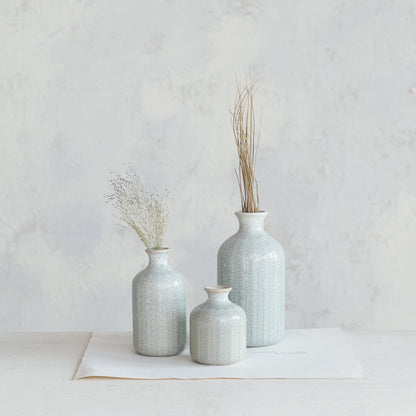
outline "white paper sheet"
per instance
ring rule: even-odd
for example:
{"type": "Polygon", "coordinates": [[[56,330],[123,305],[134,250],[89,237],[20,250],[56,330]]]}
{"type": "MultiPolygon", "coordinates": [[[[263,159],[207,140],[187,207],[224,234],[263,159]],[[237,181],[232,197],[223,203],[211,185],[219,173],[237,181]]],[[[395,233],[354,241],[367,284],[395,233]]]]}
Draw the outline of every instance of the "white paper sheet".
{"type": "Polygon", "coordinates": [[[138,379],[196,379],[219,378],[259,379],[278,378],[366,378],[363,370],[346,342],[345,338],[340,329],[336,328],[287,330],[284,340],[280,343],[273,346],[247,349],[247,354],[244,360],[236,364],[224,366],[210,366],[198,364],[191,360],[188,348],[181,355],[170,357],[147,357],[136,354],[132,348],[132,333],[122,332],[93,333],[77,372],[74,378],[97,377],[127,378],[138,379]]]}

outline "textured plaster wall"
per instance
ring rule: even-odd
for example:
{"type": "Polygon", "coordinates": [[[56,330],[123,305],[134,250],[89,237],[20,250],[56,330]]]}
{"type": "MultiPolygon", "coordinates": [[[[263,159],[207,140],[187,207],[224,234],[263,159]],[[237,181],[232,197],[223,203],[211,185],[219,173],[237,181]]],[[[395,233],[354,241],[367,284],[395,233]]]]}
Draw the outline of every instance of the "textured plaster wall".
{"type": "Polygon", "coordinates": [[[168,245],[172,247],[171,264],[186,275],[190,308],[204,300],[203,286],[216,281],[216,252],[221,242],[237,229],[233,212],[239,208],[239,195],[233,171],[237,161],[227,110],[232,104],[235,89],[234,76],[248,69],[263,78],[256,102],[262,109],[262,135],[257,166],[262,208],[268,211],[267,230],[281,242],[287,254],[287,323],[288,327],[339,326],[346,328],[416,328],[416,94],[410,91],[416,86],[416,2],[411,0],[193,1],[35,1],[2,0],[0,4],[0,163],[0,330],[128,330],[130,326],[130,285],[134,274],[146,265],[146,255],[133,233],[114,227],[111,208],[104,203],[103,194],[109,191],[108,169],[122,172],[127,161],[156,186],[169,188],[171,194],[168,245]]]}

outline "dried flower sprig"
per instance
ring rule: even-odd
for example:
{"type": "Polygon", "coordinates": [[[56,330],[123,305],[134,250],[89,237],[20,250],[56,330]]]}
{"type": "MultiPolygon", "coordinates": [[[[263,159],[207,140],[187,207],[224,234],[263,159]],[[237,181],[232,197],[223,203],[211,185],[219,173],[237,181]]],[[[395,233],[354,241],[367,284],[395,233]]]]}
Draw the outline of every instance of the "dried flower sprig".
{"type": "Polygon", "coordinates": [[[239,186],[241,200],[242,212],[259,212],[259,201],[258,184],[255,175],[255,170],[258,146],[260,134],[256,134],[254,103],[254,98],[256,91],[256,82],[252,79],[250,74],[247,74],[242,84],[237,81],[237,91],[235,99],[233,112],[230,109],[231,117],[231,121],[237,149],[239,161],[239,168],[236,174],[239,186]]]}
{"type": "Polygon", "coordinates": [[[158,193],[154,187],[147,189],[144,185],[140,177],[134,172],[132,168],[129,168],[125,178],[118,174],[113,174],[114,176],[110,181],[115,192],[105,196],[106,200],[114,206],[118,211],[118,218],[122,221],[129,227],[134,230],[147,249],[159,249],[163,248],[163,241],[166,235],[168,218],[167,199],[168,193],[166,189],[163,194],[158,193]]]}

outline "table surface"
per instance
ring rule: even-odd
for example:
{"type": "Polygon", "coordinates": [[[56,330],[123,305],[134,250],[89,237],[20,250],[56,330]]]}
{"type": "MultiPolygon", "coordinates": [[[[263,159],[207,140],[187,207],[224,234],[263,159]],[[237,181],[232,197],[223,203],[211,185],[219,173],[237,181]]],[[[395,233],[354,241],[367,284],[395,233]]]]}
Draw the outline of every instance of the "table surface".
{"type": "Polygon", "coordinates": [[[137,415],[211,415],[243,416],[248,415],[320,415],[378,415],[416,415],[416,331],[396,331],[392,332],[345,332],[347,339],[369,378],[360,380],[342,379],[321,379],[301,380],[297,379],[273,380],[127,380],[99,378],[72,380],[80,359],[88,342],[91,333],[0,333],[0,414],[5,416],[24,415],[32,416],[59,415],[118,415],[122,416],[137,415]]]}

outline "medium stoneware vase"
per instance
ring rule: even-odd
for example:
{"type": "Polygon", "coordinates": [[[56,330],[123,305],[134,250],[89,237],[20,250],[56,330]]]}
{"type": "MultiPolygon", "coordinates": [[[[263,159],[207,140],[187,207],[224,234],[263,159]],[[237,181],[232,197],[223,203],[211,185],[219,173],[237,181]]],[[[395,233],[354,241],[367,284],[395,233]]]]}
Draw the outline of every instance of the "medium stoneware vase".
{"type": "Polygon", "coordinates": [[[149,263],[147,267],[136,275],[132,284],[133,341],[134,348],[137,353],[150,356],[166,356],[177,355],[184,350],[186,343],[186,286],[184,277],[169,266],[168,259],[169,249],[148,249],[149,263]]]}
{"type": "Polygon", "coordinates": [[[219,285],[226,285],[233,288],[229,298],[244,309],[247,317],[247,347],[255,347],[271,345],[280,341],[284,335],[285,327],[285,259],[283,250],[279,243],[264,231],[264,222],[267,212],[251,213],[235,212],[239,222],[238,232],[223,243],[218,251],[217,262],[217,280],[219,285]]]}
{"type": "Polygon", "coordinates": [[[190,316],[190,351],[192,359],[198,363],[210,365],[223,365],[232,364],[239,361],[245,356],[246,348],[246,318],[244,310],[229,300],[228,295],[231,290],[231,287],[221,286],[213,286],[204,288],[208,295],[207,301],[194,309],[190,316]]]}

